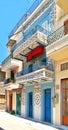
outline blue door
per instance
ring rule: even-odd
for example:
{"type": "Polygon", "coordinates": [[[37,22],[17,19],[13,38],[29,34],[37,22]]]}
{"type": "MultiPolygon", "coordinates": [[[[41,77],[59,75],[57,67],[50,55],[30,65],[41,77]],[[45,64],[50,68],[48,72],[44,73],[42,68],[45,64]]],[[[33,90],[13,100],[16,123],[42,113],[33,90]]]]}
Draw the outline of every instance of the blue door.
{"type": "Polygon", "coordinates": [[[51,122],[51,89],[46,89],[45,92],[45,121],[47,122],[51,122]]]}
{"type": "Polygon", "coordinates": [[[32,119],[33,115],[33,93],[31,91],[29,94],[29,114],[28,112],[29,117],[31,117],[32,119]]]}

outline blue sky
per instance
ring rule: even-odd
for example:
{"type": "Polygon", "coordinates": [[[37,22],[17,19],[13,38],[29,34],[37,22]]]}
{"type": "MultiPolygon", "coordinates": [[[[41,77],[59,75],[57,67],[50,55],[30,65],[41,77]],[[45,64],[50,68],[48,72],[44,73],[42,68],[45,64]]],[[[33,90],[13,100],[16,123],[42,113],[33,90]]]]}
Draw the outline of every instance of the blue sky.
{"type": "Polygon", "coordinates": [[[0,65],[2,61],[6,58],[8,54],[8,50],[6,46],[6,44],[8,40],[8,36],[13,28],[19,20],[23,15],[27,9],[31,6],[34,1],[35,0],[1,0],[0,3],[0,65]]]}

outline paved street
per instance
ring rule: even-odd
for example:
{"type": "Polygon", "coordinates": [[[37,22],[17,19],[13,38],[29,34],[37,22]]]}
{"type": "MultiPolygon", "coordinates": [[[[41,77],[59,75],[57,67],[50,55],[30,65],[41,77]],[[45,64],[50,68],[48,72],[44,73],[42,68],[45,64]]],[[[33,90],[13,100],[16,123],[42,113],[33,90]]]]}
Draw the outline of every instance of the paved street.
{"type": "Polygon", "coordinates": [[[41,124],[37,122],[33,122],[26,119],[21,118],[10,114],[5,112],[0,112],[0,130],[59,130],[57,129],[44,124],[41,124]]]}

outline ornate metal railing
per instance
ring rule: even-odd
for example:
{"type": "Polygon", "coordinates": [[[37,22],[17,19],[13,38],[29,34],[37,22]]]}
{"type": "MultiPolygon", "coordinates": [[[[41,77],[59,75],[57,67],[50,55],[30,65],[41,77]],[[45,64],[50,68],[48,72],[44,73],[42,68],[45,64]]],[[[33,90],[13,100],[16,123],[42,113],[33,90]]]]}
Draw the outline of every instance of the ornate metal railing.
{"type": "Polygon", "coordinates": [[[56,41],[63,37],[64,35],[68,34],[68,27],[63,26],[61,27],[49,35],[47,39],[48,45],[51,44],[56,41]]]}
{"type": "Polygon", "coordinates": [[[48,31],[46,30],[42,27],[38,25],[26,34],[24,33],[23,39],[18,43],[17,43],[13,49],[13,51],[16,49],[27,40],[38,31],[46,35],[47,37],[48,31]]]}
{"type": "Polygon", "coordinates": [[[2,64],[4,64],[11,58],[13,58],[13,53],[11,53],[7,58],[3,60],[2,64]]]}
{"type": "Polygon", "coordinates": [[[43,34],[48,35],[49,32],[39,25],[36,26],[30,31],[26,34],[24,34],[24,36],[23,40],[25,41],[38,31],[42,32],[43,34]]]}
{"type": "Polygon", "coordinates": [[[37,64],[33,65],[31,70],[30,71],[29,67],[17,73],[17,77],[19,77],[19,76],[27,74],[38,70],[42,68],[46,68],[48,70],[54,71],[54,61],[52,60],[47,59],[47,61],[46,62],[42,62],[42,61],[37,64]],[[49,60],[49,61],[48,62],[48,60],[49,60]]]}
{"type": "Polygon", "coordinates": [[[28,11],[26,11],[26,12],[16,25],[13,29],[9,35],[9,39],[11,37],[20,26],[24,21],[25,23],[25,21],[33,12],[38,6],[42,1],[43,0],[35,0],[31,7],[30,7],[28,11]]]}
{"type": "Polygon", "coordinates": [[[31,72],[33,73],[29,73],[25,75],[21,75],[20,77],[16,77],[16,81],[17,83],[21,83],[26,84],[26,83],[33,84],[35,81],[35,83],[39,83],[41,81],[39,80],[38,82],[38,79],[46,80],[50,81],[54,79],[54,72],[51,71],[44,68],[40,69],[39,70],[34,72],[35,73],[31,72]],[[37,81],[36,82],[36,80],[37,80],[37,81]]]}
{"type": "Polygon", "coordinates": [[[15,79],[11,78],[8,78],[4,80],[4,84],[7,84],[13,82],[11,83],[15,83],[15,79]]]}

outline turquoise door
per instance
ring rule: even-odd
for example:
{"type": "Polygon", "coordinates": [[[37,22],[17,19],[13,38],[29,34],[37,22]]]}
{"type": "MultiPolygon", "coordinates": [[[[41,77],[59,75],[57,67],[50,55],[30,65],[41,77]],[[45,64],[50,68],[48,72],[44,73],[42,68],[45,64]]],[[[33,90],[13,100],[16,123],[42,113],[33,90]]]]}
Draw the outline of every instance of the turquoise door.
{"type": "Polygon", "coordinates": [[[44,108],[45,112],[44,114],[45,116],[45,121],[47,122],[51,122],[51,89],[46,89],[45,92],[45,110],[44,108]]]}
{"type": "Polygon", "coordinates": [[[21,94],[19,93],[20,94],[16,94],[16,112],[17,114],[21,114],[21,94]]]}
{"type": "Polygon", "coordinates": [[[29,109],[28,116],[32,118],[33,116],[33,93],[31,91],[29,94],[29,109]]]}

